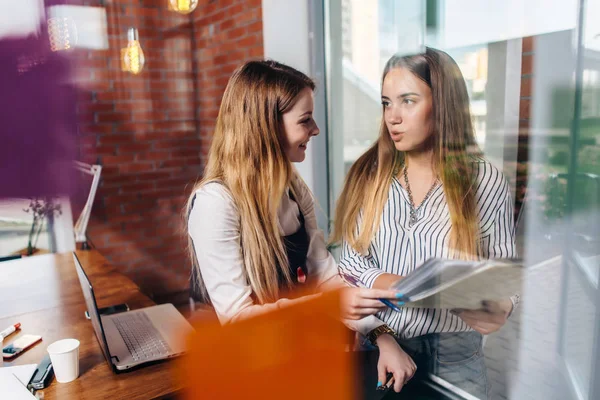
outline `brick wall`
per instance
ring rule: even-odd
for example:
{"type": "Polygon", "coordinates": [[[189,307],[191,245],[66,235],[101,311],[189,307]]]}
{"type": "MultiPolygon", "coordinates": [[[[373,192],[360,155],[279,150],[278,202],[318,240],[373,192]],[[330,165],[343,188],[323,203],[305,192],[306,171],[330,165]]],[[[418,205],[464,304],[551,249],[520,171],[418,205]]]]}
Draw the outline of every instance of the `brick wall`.
{"type": "Polygon", "coordinates": [[[110,48],[104,51],[81,51],[75,55],[80,92],[77,109],[79,119],[78,142],[81,158],[89,162],[100,162],[103,166],[102,178],[88,231],[91,241],[112,263],[129,276],[149,295],[160,295],[187,290],[189,270],[181,212],[192,184],[200,175],[209,146],[221,96],[230,74],[245,59],[263,57],[261,0],[203,0],[192,14],[185,16],[168,11],[167,0],[117,0],[103,2],[87,1],[85,5],[99,6],[101,2],[106,7],[110,48]],[[136,76],[120,71],[120,49],[127,44],[126,31],[131,26],[138,28],[146,62],[143,72],[136,76]]]}
{"type": "Polygon", "coordinates": [[[235,68],[244,60],[263,57],[262,18],[261,0],[213,0],[203,7],[199,7],[192,15],[196,48],[195,56],[198,66],[198,83],[200,90],[200,95],[198,99],[198,118],[203,147],[205,150],[212,136],[213,123],[217,116],[221,97],[229,77],[235,68]]]}
{"type": "Polygon", "coordinates": [[[517,162],[517,186],[514,213],[516,219],[524,199],[527,183],[529,159],[529,130],[532,89],[533,75],[534,45],[534,36],[522,38],[521,87],[519,109],[519,128],[517,162]]]}

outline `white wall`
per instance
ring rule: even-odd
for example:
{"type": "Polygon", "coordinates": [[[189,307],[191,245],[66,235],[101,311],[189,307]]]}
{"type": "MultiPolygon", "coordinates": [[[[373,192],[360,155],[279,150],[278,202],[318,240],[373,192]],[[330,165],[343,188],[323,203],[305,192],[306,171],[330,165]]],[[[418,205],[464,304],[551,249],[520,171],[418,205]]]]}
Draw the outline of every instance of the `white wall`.
{"type": "Polygon", "coordinates": [[[308,38],[309,31],[308,10],[309,5],[307,0],[262,0],[263,34],[265,58],[272,58],[278,61],[285,63],[306,73],[310,73],[310,56],[309,52],[310,48],[308,38]]]}
{"type": "MultiPolygon", "coordinates": [[[[262,4],[263,20],[263,37],[265,58],[270,58],[291,66],[311,76],[309,35],[308,0],[263,0],[262,4]]],[[[312,162],[314,157],[313,150],[318,141],[313,139],[307,150],[305,162],[296,164],[298,170],[310,188],[314,190],[313,167],[312,162]]],[[[324,129],[321,123],[320,128],[324,129]]]]}
{"type": "Polygon", "coordinates": [[[320,135],[312,139],[306,151],[306,158],[304,162],[295,164],[298,171],[314,194],[318,202],[317,213],[318,222],[321,229],[327,231],[328,197],[327,174],[327,137],[325,87],[323,49],[323,44],[313,40],[323,36],[322,29],[322,0],[262,0],[264,54],[266,58],[273,59],[293,67],[307,74],[317,82],[314,117],[320,129],[320,135]]]}

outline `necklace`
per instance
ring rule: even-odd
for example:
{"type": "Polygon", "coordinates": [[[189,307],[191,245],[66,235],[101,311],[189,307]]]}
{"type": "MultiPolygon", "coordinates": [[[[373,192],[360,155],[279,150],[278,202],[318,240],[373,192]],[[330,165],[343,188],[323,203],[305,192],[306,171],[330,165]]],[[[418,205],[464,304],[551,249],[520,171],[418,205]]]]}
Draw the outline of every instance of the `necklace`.
{"type": "Polygon", "coordinates": [[[410,207],[410,212],[409,227],[413,228],[412,227],[417,221],[417,216],[418,212],[429,197],[432,193],[437,183],[437,177],[434,181],[431,187],[418,207],[415,208],[415,205],[413,199],[412,193],[409,182],[407,172],[407,167],[405,166],[403,170],[403,174],[406,187],[409,199],[410,207]]]}

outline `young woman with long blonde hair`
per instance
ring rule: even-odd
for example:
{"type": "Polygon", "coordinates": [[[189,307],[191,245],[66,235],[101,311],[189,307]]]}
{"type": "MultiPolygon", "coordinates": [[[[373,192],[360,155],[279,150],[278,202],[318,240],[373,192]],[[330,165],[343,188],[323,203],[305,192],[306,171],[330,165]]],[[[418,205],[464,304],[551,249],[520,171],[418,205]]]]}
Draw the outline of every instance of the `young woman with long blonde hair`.
{"type": "MultiPolygon", "coordinates": [[[[500,171],[480,156],[474,137],[466,85],[457,64],[445,52],[428,48],[424,54],[391,58],[384,69],[382,81],[382,96],[383,116],[378,141],[351,167],[337,205],[333,241],[343,241],[342,254],[339,267],[342,273],[362,282],[367,287],[386,288],[433,257],[472,259],[480,258],[507,258],[515,256],[512,207],[508,184],[500,171]]],[[[389,309],[379,312],[376,316],[386,323],[386,329],[379,329],[379,340],[386,343],[387,348],[401,345],[423,372],[432,372],[482,398],[487,397],[487,384],[482,349],[482,334],[491,333],[502,326],[518,301],[516,297],[497,303],[487,303],[481,310],[403,309],[399,312],[389,309]]],[[[405,358],[393,359],[389,351],[380,355],[378,370],[402,370],[401,364],[410,367],[405,358]]],[[[406,376],[397,376],[396,380],[397,390],[407,381],[406,376]]]]}
{"type": "Polygon", "coordinates": [[[309,140],[320,132],[313,118],[313,100],[314,82],[304,74],[290,67],[274,61],[250,61],[238,68],[232,75],[224,93],[203,178],[193,189],[187,205],[186,212],[194,279],[201,296],[212,304],[221,323],[229,323],[261,314],[303,300],[295,289],[311,287],[314,292],[344,287],[341,297],[342,315],[348,326],[365,334],[384,323],[371,316],[385,307],[378,298],[395,299],[395,292],[387,290],[348,288],[340,278],[335,261],[327,249],[322,233],[317,227],[314,201],[309,189],[294,169],[292,162],[303,162],[309,140]]]}

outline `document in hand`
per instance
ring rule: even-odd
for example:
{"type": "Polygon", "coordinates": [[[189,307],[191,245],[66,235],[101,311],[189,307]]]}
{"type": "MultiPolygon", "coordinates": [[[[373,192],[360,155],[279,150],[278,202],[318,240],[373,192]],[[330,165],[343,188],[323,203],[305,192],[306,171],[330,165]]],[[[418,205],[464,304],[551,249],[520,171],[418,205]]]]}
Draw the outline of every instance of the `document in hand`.
{"type": "Polygon", "coordinates": [[[389,288],[403,294],[400,300],[405,302],[404,307],[423,308],[455,308],[476,309],[481,308],[481,302],[485,300],[502,300],[520,292],[524,273],[524,269],[520,260],[496,259],[469,261],[432,258],[389,288]]]}

